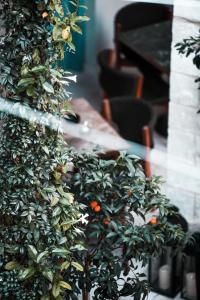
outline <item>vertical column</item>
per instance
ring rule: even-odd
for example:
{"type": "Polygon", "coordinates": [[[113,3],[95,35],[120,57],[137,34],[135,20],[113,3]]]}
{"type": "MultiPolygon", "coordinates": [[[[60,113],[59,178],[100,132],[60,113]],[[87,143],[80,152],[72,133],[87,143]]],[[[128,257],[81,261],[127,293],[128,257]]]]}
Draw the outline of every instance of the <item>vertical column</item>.
{"type": "Polygon", "coordinates": [[[192,56],[188,58],[179,55],[174,46],[177,42],[181,42],[185,38],[198,35],[200,27],[200,0],[184,1],[174,0],[173,38],[172,49],[171,70],[170,93],[169,126],[168,149],[168,154],[175,156],[174,163],[180,159],[187,167],[189,173],[184,175],[177,170],[177,172],[168,171],[168,196],[180,209],[191,225],[200,223],[200,180],[193,178],[193,169],[199,166],[199,178],[200,176],[200,116],[197,112],[200,106],[200,91],[195,80],[200,74],[193,64],[192,60],[192,56]]]}

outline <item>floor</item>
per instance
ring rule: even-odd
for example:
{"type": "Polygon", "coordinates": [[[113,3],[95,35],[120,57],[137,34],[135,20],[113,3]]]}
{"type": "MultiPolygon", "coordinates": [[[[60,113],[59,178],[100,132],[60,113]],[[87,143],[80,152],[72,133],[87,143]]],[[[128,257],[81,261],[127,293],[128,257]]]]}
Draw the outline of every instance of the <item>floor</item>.
{"type": "MultiPolygon", "coordinates": [[[[147,300],[169,300],[173,298],[164,297],[166,296],[159,295],[155,293],[151,292],[148,297],[147,300]]],[[[121,297],[120,300],[134,300],[133,297],[124,297],[126,298],[121,297]]],[[[173,299],[178,300],[180,300],[181,299],[179,295],[175,298],[173,299]]],[[[79,299],[82,300],[81,296],[80,295],[79,299]]],[[[90,300],[92,300],[92,296],[90,296],[90,300]]]]}
{"type": "Polygon", "coordinates": [[[94,66],[94,68],[90,67],[90,68],[86,70],[83,72],[77,74],[77,83],[72,85],[70,90],[72,94],[73,98],[78,98],[82,97],[88,100],[93,107],[99,111],[101,106],[102,94],[98,81],[98,72],[94,66]]]}
{"type": "MultiPolygon", "coordinates": [[[[149,298],[148,296],[148,300],[155,300],[153,299],[158,300],[163,300],[172,299],[165,296],[159,295],[154,293],[150,293],[149,298]]],[[[182,299],[179,297],[181,296],[179,295],[175,298],[173,298],[177,300],[182,299]]],[[[130,298],[130,299],[127,298],[126,300],[134,300],[130,298]]]]}

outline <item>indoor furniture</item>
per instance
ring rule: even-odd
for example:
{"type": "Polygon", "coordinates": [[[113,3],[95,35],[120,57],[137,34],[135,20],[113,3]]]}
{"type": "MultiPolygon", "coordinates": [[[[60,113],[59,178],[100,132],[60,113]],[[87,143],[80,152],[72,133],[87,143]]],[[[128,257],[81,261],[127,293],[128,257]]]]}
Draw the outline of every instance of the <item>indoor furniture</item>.
{"type": "Polygon", "coordinates": [[[145,174],[150,178],[151,174],[149,159],[149,153],[150,149],[153,145],[152,133],[151,128],[151,123],[153,119],[153,111],[150,105],[145,101],[140,99],[129,97],[120,97],[109,99],[107,98],[103,99],[103,103],[102,114],[104,118],[108,121],[108,123],[117,127],[120,134],[124,139],[134,142],[136,148],[138,144],[146,147],[140,147],[138,148],[141,155],[144,159],[144,166],[145,174]]]}
{"type": "Polygon", "coordinates": [[[113,50],[109,49],[105,49],[99,53],[98,58],[98,62],[100,67],[100,71],[99,78],[100,84],[104,92],[104,97],[108,97],[110,98],[114,97],[127,96],[140,97],[142,96],[143,82],[143,75],[138,68],[127,68],[121,69],[117,67],[114,62],[113,56],[114,54],[113,50]]]}
{"type": "MultiPolygon", "coordinates": [[[[134,61],[134,55],[130,49],[125,45],[121,42],[120,37],[122,33],[138,29],[140,28],[172,19],[172,12],[171,7],[161,4],[151,3],[147,3],[135,2],[137,3],[132,3],[121,8],[118,12],[115,17],[114,25],[115,35],[115,45],[117,56],[117,61],[119,65],[121,62],[122,56],[129,60],[134,61]]],[[[151,42],[151,36],[153,33],[152,31],[148,38],[149,42],[151,42]]]]}
{"type": "Polygon", "coordinates": [[[135,60],[140,61],[140,64],[146,62],[150,65],[160,73],[163,75],[163,79],[167,80],[167,75],[169,75],[170,69],[171,42],[172,42],[172,21],[166,21],[164,22],[157,23],[150,25],[146,26],[121,32],[118,37],[120,44],[124,45],[134,56],[135,60]]]}

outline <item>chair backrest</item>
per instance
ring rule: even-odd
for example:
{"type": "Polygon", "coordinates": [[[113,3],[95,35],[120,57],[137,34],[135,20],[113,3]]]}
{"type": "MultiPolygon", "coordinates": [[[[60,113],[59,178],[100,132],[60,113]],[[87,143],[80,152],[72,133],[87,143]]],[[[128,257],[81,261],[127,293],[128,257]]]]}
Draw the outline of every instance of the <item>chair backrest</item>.
{"type": "Polygon", "coordinates": [[[123,31],[129,30],[137,28],[164,21],[170,19],[171,13],[169,7],[166,5],[161,4],[145,3],[141,3],[138,2],[127,5],[119,10],[115,17],[115,28],[120,25],[120,30],[123,31]]]}
{"type": "MultiPolygon", "coordinates": [[[[116,123],[119,129],[119,134],[126,139],[142,145],[144,145],[143,127],[149,126],[153,118],[153,112],[151,107],[146,101],[134,99],[130,97],[121,97],[117,98],[110,99],[110,104],[112,119],[113,122],[116,123]]],[[[152,147],[152,140],[151,145],[152,147]]]]}
{"type": "Polygon", "coordinates": [[[139,71],[130,73],[131,72],[126,72],[112,65],[111,67],[110,63],[111,53],[112,50],[106,49],[102,51],[101,51],[98,56],[98,61],[100,68],[100,72],[99,79],[101,86],[103,89],[107,97],[112,98],[112,97],[129,96],[127,95],[132,96],[141,97],[143,81],[143,75],[139,71]]]}
{"type": "Polygon", "coordinates": [[[153,147],[153,140],[152,133],[150,130],[151,122],[153,118],[153,111],[150,105],[146,101],[142,100],[135,99],[128,97],[122,97],[118,98],[114,98],[110,100],[106,98],[104,100],[103,98],[102,116],[112,125],[114,121],[117,126],[122,137],[129,140],[134,142],[145,146],[142,150],[138,147],[134,146],[134,150],[138,156],[142,156],[143,160],[142,164],[143,164],[145,174],[147,177],[151,177],[150,152],[150,148],[153,147]]]}

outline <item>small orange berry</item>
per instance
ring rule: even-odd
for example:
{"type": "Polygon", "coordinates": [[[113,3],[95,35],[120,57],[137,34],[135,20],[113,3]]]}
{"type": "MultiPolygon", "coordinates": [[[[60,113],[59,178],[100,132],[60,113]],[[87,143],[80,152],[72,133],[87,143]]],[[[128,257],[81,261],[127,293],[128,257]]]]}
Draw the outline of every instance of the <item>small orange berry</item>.
{"type": "Polygon", "coordinates": [[[95,200],[94,200],[90,203],[90,207],[93,209],[98,206],[98,202],[95,200]]]}
{"type": "Polygon", "coordinates": [[[157,223],[157,217],[152,217],[152,220],[151,218],[150,222],[152,225],[156,225],[157,223]]]}
{"type": "Polygon", "coordinates": [[[108,219],[104,219],[103,222],[103,224],[107,226],[108,225],[109,225],[110,220],[108,219]]]}
{"type": "Polygon", "coordinates": [[[59,259],[58,262],[60,264],[61,264],[66,260],[62,259],[59,259]]]}
{"type": "Polygon", "coordinates": [[[14,160],[16,164],[19,164],[20,160],[20,159],[17,155],[15,159],[16,160],[14,160]]]}
{"type": "Polygon", "coordinates": [[[95,212],[100,212],[101,210],[101,209],[100,205],[97,205],[94,209],[95,212]]]}
{"type": "Polygon", "coordinates": [[[40,199],[40,194],[41,193],[37,192],[35,194],[36,199],[40,199]]]}
{"type": "Polygon", "coordinates": [[[42,13],[42,17],[44,18],[48,17],[48,13],[46,11],[42,13]]]}

